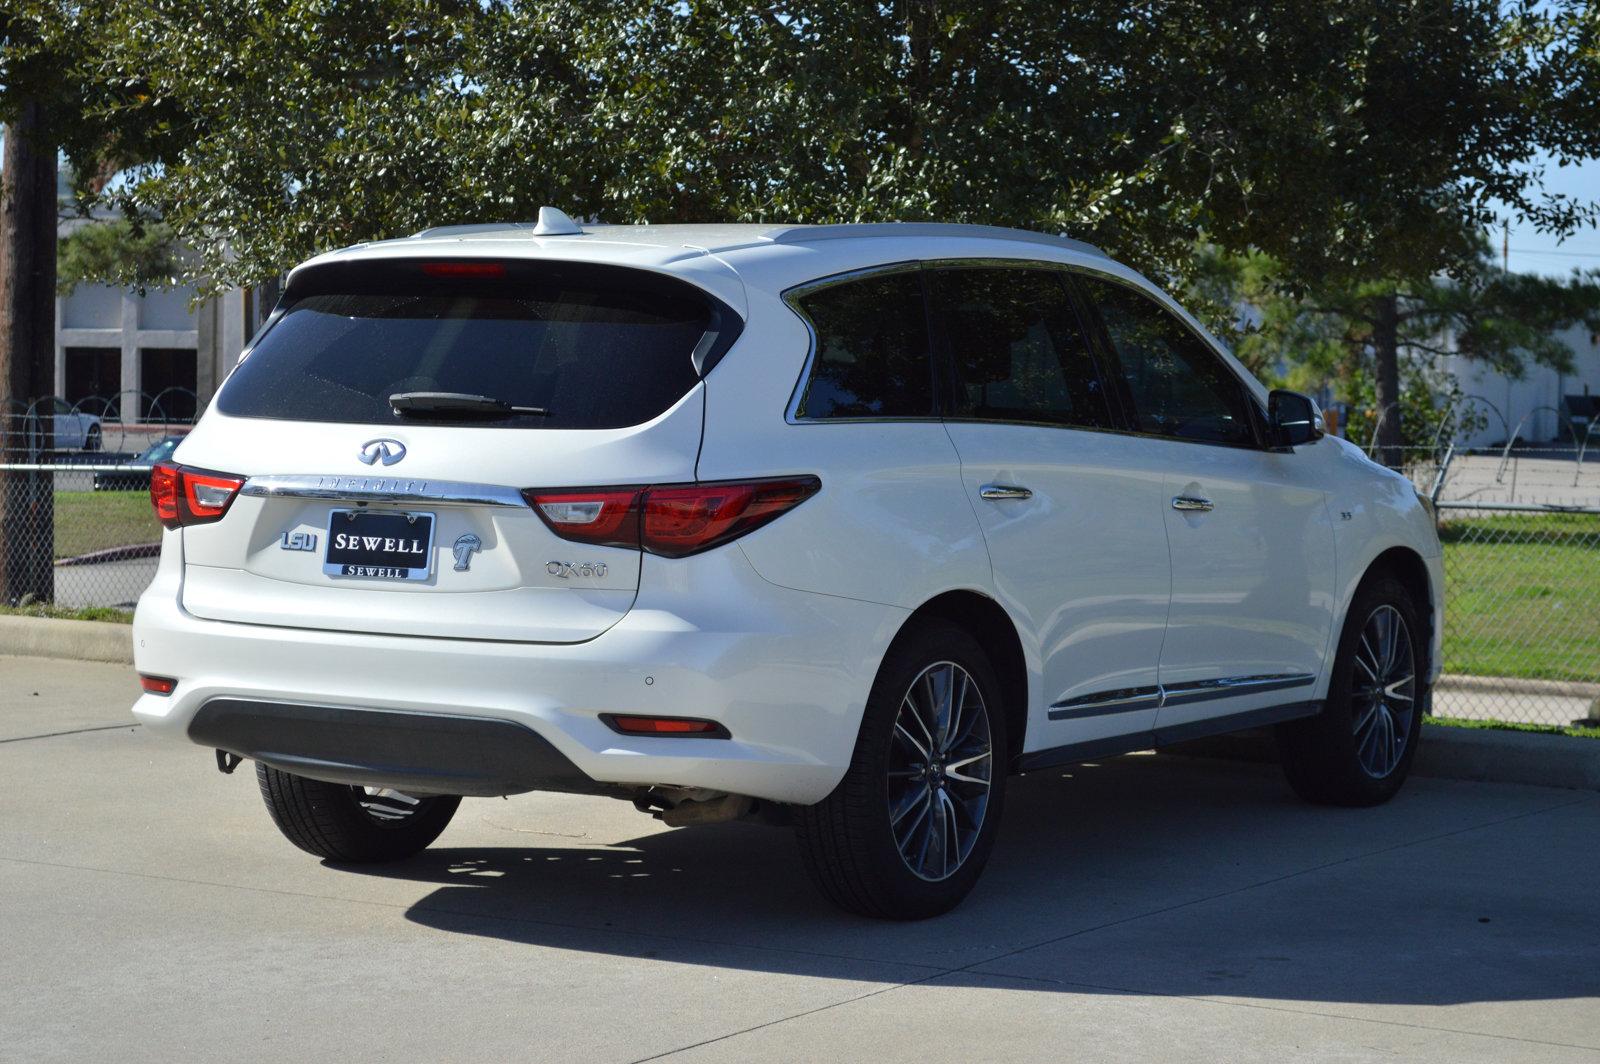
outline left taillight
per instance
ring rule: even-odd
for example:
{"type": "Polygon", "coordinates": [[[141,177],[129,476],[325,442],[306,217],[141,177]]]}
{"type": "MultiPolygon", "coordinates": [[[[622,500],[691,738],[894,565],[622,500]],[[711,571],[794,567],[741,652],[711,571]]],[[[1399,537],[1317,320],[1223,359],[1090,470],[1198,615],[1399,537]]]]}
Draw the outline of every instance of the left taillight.
{"type": "Polygon", "coordinates": [[[150,492],[152,504],[158,519],[163,526],[170,529],[216,521],[222,517],[244,483],[244,478],[166,463],[152,467],[150,492]]]}
{"type": "Polygon", "coordinates": [[[523,494],[528,503],[555,534],[575,542],[634,548],[665,557],[678,558],[702,552],[754,531],[804,502],[820,489],[820,481],[815,475],[766,479],[584,490],[579,491],[528,489],[523,494]]]}

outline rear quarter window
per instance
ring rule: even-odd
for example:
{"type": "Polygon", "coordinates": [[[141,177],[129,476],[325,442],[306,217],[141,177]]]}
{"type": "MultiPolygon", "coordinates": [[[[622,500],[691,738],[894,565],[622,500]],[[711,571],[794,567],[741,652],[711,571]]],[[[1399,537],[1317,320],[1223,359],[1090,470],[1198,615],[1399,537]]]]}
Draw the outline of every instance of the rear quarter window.
{"type": "Polygon", "coordinates": [[[931,356],[926,312],[920,276],[914,269],[834,283],[797,297],[796,302],[815,332],[815,349],[810,372],[796,411],[798,417],[810,419],[928,417],[934,413],[931,356]]]}
{"type": "MultiPolygon", "coordinates": [[[[733,313],[687,284],[625,268],[505,262],[500,271],[429,274],[426,262],[344,264],[290,288],[281,317],[233,372],[218,395],[218,409],[230,416],[368,424],[397,424],[388,397],[402,392],[451,392],[485,396],[516,406],[544,409],[544,416],[519,415],[501,420],[449,420],[450,425],[535,428],[604,429],[637,425],[658,416],[684,396],[699,380],[692,354],[706,337],[736,320],[733,313]]],[[[429,423],[430,418],[407,416],[405,423],[429,423]]]]}

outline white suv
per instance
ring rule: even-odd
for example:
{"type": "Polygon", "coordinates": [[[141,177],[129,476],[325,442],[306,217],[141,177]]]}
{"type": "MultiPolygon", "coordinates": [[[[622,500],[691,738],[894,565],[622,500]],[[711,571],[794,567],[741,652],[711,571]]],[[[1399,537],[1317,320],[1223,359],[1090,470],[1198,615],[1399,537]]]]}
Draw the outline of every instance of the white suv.
{"type": "Polygon", "coordinates": [[[893,918],[948,910],[973,887],[993,844],[1009,774],[1272,724],[1294,789],[1315,801],[1367,805],[1393,796],[1409,769],[1439,658],[1442,570],[1431,513],[1409,482],[1323,432],[1310,399],[1264,389],[1194,320],[1141,276],[1081,242],[1026,232],[962,225],[580,227],[548,208],[537,225],[455,227],[323,255],[293,271],[278,309],[151,490],[165,533],[158,576],[140,601],[134,635],[144,693],[133,712],[148,728],[216,749],[223,769],[252,758],[270,813],[292,843],[336,862],[406,858],[432,842],[464,797],[551,790],[619,796],[675,826],[752,816],[793,825],[816,885],[842,907],[893,918]]]}

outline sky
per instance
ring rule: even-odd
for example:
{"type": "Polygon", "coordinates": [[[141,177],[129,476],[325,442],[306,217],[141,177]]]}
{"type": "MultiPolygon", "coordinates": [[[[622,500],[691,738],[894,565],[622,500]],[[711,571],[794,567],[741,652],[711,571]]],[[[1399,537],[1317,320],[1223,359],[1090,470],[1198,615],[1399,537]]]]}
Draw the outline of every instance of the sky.
{"type": "MultiPolygon", "coordinates": [[[[1541,234],[1527,224],[1511,226],[1509,236],[1509,266],[1512,271],[1557,276],[1566,276],[1575,268],[1600,270],[1600,230],[1591,227],[1580,230],[1560,243],[1554,235],[1541,234]]],[[[1600,160],[1589,160],[1581,164],[1562,168],[1548,164],[1544,179],[1546,189],[1591,202],[1600,201],[1600,160]]],[[[1497,256],[1502,248],[1502,234],[1495,234],[1493,242],[1497,256]]]]}

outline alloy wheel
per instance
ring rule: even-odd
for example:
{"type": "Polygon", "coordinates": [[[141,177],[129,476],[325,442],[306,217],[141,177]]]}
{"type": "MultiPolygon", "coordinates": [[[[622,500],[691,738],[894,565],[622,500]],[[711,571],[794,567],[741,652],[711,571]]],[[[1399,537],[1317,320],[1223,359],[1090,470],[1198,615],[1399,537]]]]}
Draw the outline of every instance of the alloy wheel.
{"type": "Polygon", "coordinates": [[[992,736],[987,708],[978,685],[965,668],[946,660],[926,667],[909,686],[897,714],[890,748],[888,801],[891,832],[901,859],[917,877],[933,882],[948,878],[963,865],[979,838],[988,806],[993,768],[992,736]]]}
{"type": "Polygon", "coordinates": [[[1368,775],[1381,780],[1394,772],[1404,754],[1416,709],[1417,688],[1412,638],[1404,618],[1393,606],[1383,605],[1375,609],[1364,624],[1353,655],[1351,691],[1352,726],[1359,764],[1368,775]]]}

